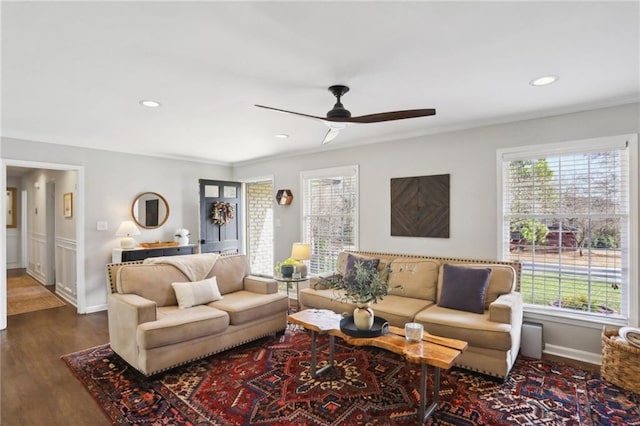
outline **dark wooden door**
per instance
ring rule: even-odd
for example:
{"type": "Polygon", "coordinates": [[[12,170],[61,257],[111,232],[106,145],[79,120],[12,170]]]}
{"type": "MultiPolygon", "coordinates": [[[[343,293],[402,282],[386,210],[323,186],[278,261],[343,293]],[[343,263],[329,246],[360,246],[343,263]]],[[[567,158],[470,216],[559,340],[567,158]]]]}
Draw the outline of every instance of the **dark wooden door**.
{"type": "Polygon", "coordinates": [[[218,253],[240,253],[242,249],[243,232],[241,216],[243,208],[242,184],[238,182],[206,180],[202,179],[199,182],[200,204],[200,247],[201,253],[213,252],[218,253]],[[217,218],[223,218],[227,223],[221,224],[214,222],[214,210],[217,203],[222,203],[222,209],[218,209],[217,218]],[[223,213],[228,210],[229,205],[233,210],[233,219],[223,213]]]}

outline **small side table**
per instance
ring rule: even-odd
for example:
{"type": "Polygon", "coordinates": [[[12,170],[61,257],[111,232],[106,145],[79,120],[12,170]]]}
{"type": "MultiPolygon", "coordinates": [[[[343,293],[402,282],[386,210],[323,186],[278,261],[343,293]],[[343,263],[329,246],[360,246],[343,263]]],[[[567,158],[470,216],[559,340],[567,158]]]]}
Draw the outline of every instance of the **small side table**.
{"type": "MultiPolygon", "coordinates": [[[[287,298],[289,301],[289,290],[290,284],[294,283],[296,286],[296,312],[300,311],[300,304],[299,297],[300,291],[299,284],[302,282],[308,281],[310,277],[306,276],[307,277],[295,278],[290,278],[274,276],[274,279],[278,282],[285,283],[286,287],[287,298]]],[[[290,312],[290,308],[288,311],[290,312]]]]}

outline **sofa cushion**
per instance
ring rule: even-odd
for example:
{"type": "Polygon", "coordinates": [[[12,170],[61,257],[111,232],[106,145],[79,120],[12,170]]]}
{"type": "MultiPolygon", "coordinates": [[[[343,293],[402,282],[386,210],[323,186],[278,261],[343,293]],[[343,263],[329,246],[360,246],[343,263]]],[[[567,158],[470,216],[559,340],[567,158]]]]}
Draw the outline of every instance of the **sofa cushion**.
{"type": "Polygon", "coordinates": [[[175,282],[171,284],[176,294],[176,298],[180,309],[184,309],[222,299],[222,297],[218,288],[216,277],[212,277],[201,281],[185,282],[175,282]]]}
{"type": "Polygon", "coordinates": [[[394,295],[388,295],[371,306],[376,316],[384,318],[390,325],[402,328],[408,322],[413,322],[415,315],[422,310],[434,304],[432,301],[416,298],[412,298],[394,295]]]}
{"type": "Polygon", "coordinates": [[[396,258],[391,261],[389,279],[390,293],[396,295],[417,298],[425,300],[435,301],[439,269],[440,263],[434,260],[411,258],[396,258]],[[401,288],[396,287],[401,286],[401,288]]]}
{"type": "Polygon", "coordinates": [[[415,317],[415,321],[423,324],[426,331],[432,334],[465,341],[471,346],[483,348],[507,351],[512,348],[512,339],[519,338],[519,332],[514,334],[512,324],[499,323],[490,321],[488,311],[480,315],[460,310],[455,310],[434,305],[417,313],[415,317]]]}
{"type": "Polygon", "coordinates": [[[469,268],[445,264],[443,267],[443,279],[442,292],[438,306],[466,311],[479,314],[484,313],[484,306],[485,298],[491,272],[490,268],[469,268]]]}
{"type": "MultiPolygon", "coordinates": [[[[512,266],[503,264],[475,263],[447,263],[452,265],[463,266],[469,268],[490,268],[492,272],[490,278],[485,299],[485,309],[489,309],[489,305],[495,301],[500,295],[509,293],[515,291],[516,277],[516,271],[512,266]]],[[[438,302],[440,297],[442,285],[442,274],[440,274],[438,285],[438,302]]]]}
{"type": "Polygon", "coordinates": [[[186,281],[187,277],[174,266],[165,264],[153,264],[147,265],[133,264],[123,266],[118,270],[116,278],[116,289],[119,293],[128,294],[126,293],[136,294],[147,299],[155,302],[159,307],[166,306],[177,305],[175,293],[171,285],[172,282],[177,282],[186,281]]]}
{"type": "Polygon", "coordinates": [[[231,255],[229,256],[220,256],[216,262],[208,276],[208,278],[215,276],[217,280],[218,287],[222,295],[243,289],[243,279],[248,273],[249,269],[246,256],[242,255],[231,255]]]}
{"type": "Polygon", "coordinates": [[[226,312],[203,305],[180,310],[177,306],[158,308],[158,320],[138,325],[136,339],[140,347],[146,349],[160,347],[191,340],[224,331],[229,326],[229,317],[226,312]]]}
{"type": "Polygon", "coordinates": [[[222,300],[216,301],[206,305],[226,311],[229,315],[231,325],[238,325],[257,320],[279,313],[285,315],[288,309],[288,300],[286,295],[281,293],[265,294],[254,293],[249,291],[242,290],[231,293],[227,293],[222,300]]]}
{"type": "Polygon", "coordinates": [[[344,300],[344,292],[340,290],[320,288],[321,289],[307,288],[299,290],[301,309],[311,308],[320,309],[328,309],[341,314],[343,313],[348,314],[352,313],[356,305],[344,300]]]}

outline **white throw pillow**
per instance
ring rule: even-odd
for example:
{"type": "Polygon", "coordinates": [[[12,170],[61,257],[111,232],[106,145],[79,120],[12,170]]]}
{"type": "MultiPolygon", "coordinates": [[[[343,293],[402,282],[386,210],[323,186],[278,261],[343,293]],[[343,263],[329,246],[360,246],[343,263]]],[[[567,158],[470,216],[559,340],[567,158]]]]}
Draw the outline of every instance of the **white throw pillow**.
{"type": "Polygon", "coordinates": [[[190,308],[190,307],[204,304],[223,299],[218,288],[216,277],[212,277],[201,281],[187,282],[175,282],[171,284],[175,292],[178,303],[180,309],[190,308]]]}

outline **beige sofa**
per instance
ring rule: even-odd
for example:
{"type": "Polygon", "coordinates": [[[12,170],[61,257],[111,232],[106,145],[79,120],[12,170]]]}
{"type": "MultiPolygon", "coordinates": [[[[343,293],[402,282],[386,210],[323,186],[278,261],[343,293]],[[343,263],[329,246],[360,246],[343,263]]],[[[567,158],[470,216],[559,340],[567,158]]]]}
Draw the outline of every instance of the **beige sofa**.
{"type": "MultiPolygon", "coordinates": [[[[522,298],[519,292],[521,267],[519,262],[494,261],[351,251],[352,254],[360,257],[381,259],[378,269],[382,271],[388,265],[388,281],[391,287],[401,285],[403,289],[393,289],[389,294],[372,306],[376,315],[384,318],[393,326],[404,327],[405,323],[414,321],[423,324],[426,331],[431,334],[468,341],[469,347],[456,361],[457,366],[502,378],[507,376],[513,365],[519,351],[523,311],[522,298]],[[445,264],[479,268],[490,268],[491,272],[484,305],[484,312],[480,314],[438,306],[443,286],[443,269],[445,264]]],[[[302,308],[329,309],[339,313],[351,313],[356,306],[339,300],[341,295],[332,289],[321,289],[323,285],[312,282],[311,287],[300,291],[300,303],[302,308]]],[[[338,258],[337,273],[344,274],[348,252],[342,252],[338,258]]]]}
{"type": "Polygon", "coordinates": [[[288,302],[285,295],[278,293],[276,281],[250,275],[247,260],[244,255],[211,256],[205,255],[188,255],[149,259],[144,261],[110,264],[107,269],[111,293],[108,298],[108,312],[110,343],[113,350],[127,362],[145,375],[151,375],[171,368],[242,344],[286,329],[288,302]],[[215,276],[222,299],[183,309],[179,307],[172,283],[191,283],[197,278],[207,279],[215,276]]]}

